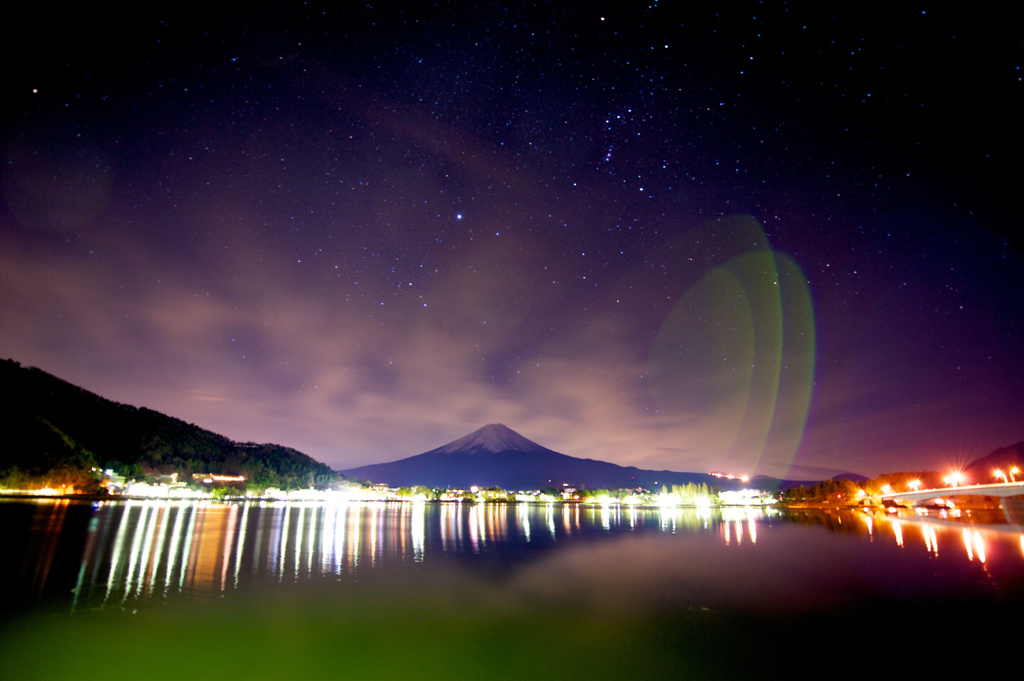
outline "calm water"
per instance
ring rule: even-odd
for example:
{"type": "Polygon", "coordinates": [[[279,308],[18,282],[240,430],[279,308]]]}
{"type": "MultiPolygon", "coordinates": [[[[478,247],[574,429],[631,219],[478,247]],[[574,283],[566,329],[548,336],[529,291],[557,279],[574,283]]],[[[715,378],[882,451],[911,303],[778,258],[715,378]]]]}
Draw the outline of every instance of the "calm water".
{"type": "Polygon", "coordinates": [[[1001,514],[954,523],[853,513],[617,509],[553,505],[355,503],[351,504],[143,502],[89,503],[44,501],[0,503],[4,535],[0,678],[94,678],[99,668],[151,678],[464,678],[492,672],[547,678],[624,678],[655,673],[673,678],[746,678],[800,666],[828,651],[846,672],[852,659],[880,649],[905,652],[887,668],[950,670],[952,646],[965,655],[991,655],[1020,638],[1016,626],[1008,623],[1024,604],[1024,533],[1001,524],[1001,514]]]}

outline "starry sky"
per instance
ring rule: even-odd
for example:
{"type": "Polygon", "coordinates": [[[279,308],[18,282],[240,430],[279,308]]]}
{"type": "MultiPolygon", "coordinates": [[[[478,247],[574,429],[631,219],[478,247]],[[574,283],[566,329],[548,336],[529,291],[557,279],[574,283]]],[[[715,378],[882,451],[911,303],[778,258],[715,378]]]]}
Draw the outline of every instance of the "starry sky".
{"type": "Polygon", "coordinates": [[[955,8],[897,3],[888,14],[802,3],[662,3],[581,3],[218,3],[199,14],[176,6],[120,10],[32,8],[26,21],[3,26],[4,100],[0,122],[0,356],[35,366],[116,401],[152,408],[243,441],[285,443],[340,469],[415,455],[497,421],[560,453],[655,469],[760,473],[816,480],[831,473],[939,469],[1024,439],[1024,299],[1020,201],[1021,38],[1013,20],[982,3],[955,8]]]}

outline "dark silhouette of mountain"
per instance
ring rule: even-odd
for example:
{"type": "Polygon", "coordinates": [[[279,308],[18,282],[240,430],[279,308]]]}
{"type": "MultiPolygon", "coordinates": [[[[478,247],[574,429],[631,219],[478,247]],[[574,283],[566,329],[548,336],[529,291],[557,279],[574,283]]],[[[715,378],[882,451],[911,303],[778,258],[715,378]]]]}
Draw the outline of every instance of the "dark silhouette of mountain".
{"type": "Polygon", "coordinates": [[[115,403],[35,368],[24,368],[12,360],[0,360],[0,430],[4,437],[0,449],[0,478],[34,480],[47,477],[54,471],[69,473],[86,470],[93,466],[116,469],[138,479],[144,474],[179,473],[179,480],[198,472],[243,475],[256,486],[298,487],[333,482],[338,476],[327,466],[298,451],[275,444],[238,443],[220,435],[152,410],[115,403]]]}
{"type": "Polygon", "coordinates": [[[590,489],[642,488],[657,490],[663,486],[704,483],[727,489],[737,488],[746,484],[705,474],[647,470],[590,459],[582,459],[555,452],[531,441],[502,424],[490,424],[448,444],[418,455],[388,463],[369,465],[341,471],[345,476],[398,487],[418,485],[443,488],[467,488],[474,485],[484,488],[494,486],[509,490],[535,490],[553,486],[559,489],[563,484],[590,489]]]}
{"type": "Polygon", "coordinates": [[[832,476],[829,480],[835,481],[838,480],[849,480],[853,482],[861,483],[870,479],[866,476],[853,473],[843,473],[832,476]]]}
{"type": "MultiPolygon", "coordinates": [[[[1008,476],[1011,468],[1015,466],[1024,472],[1024,441],[1009,446],[998,448],[986,456],[973,462],[964,470],[970,484],[979,484],[1003,481],[994,475],[994,470],[1000,470],[1008,476]]],[[[1015,477],[1018,481],[1024,479],[1024,474],[1018,472],[1015,477]]]]}

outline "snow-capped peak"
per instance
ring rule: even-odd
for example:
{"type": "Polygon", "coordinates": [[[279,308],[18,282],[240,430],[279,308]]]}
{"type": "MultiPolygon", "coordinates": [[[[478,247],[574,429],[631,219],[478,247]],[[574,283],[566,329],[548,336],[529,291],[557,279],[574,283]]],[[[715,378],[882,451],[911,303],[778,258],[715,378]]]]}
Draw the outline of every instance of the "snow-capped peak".
{"type": "Polygon", "coordinates": [[[453,453],[458,451],[480,449],[492,452],[515,451],[531,451],[543,448],[502,424],[489,424],[463,437],[435,450],[439,453],[453,453]]]}

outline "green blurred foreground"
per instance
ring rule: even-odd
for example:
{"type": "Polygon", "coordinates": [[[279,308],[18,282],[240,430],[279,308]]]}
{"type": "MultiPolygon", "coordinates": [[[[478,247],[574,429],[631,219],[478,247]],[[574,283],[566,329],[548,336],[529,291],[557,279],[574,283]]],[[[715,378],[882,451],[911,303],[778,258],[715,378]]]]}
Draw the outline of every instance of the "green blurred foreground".
{"type": "MultiPolygon", "coordinates": [[[[807,655],[820,656],[838,644],[860,645],[865,639],[889,635],[888,615],[897,604],[876,602],[840,612],[827,609],[778,612],[693,607],[633,608],[624,603],[612,607],[574,606],[567,598],[514,600],[496,583],[424,580],[422,574],[401,584],[386,579],[361,588],[357,596],[300,589],[283,596],[156,605],[135,613],[113,609],[66,615],[33,616],[0,629],[0,679],[95,679],[100,676],[147,679],[464,679],[484,677],[550,679],[722,679],[775,678],[801,667],[807,655]]],[[[900,649],[928,642],[927,629],[913,627],[913,621],[940,621],[949,604],[907,608],[904,602],[897,636],[900,649]]],[[[976,624],[959,635],[959,646],[994,641],[989,623],[998,609],[959,602],[954,609],[976,624]]],[[[930,664],[917,659],[914,670],[921,672],[930,664]]]]}
{"type": "Polygon", "coordinates": [[[102,675],[146,679],[399,679],[458,679],[497,675],[535,678],[621,679],[666,674],[671,678],[732,678],[778,660],[782,651],[773,647],[790,636],[777,627],[782,622],[695,608],[649,609],[642,613],[626,604],[610,607],[577,606],[565,598],[544,599],[536,594],[519,601],[494,582],[442,580],[417,574],[399,584],[392,578],[361,586],[357,595],[343,595],[340,590],[286,589],[288,596],[154,604],[134,613],[115,608],[74,614],[34,615],[0,629],[0,677],[10,679],[94,679],[102,675]]]}

